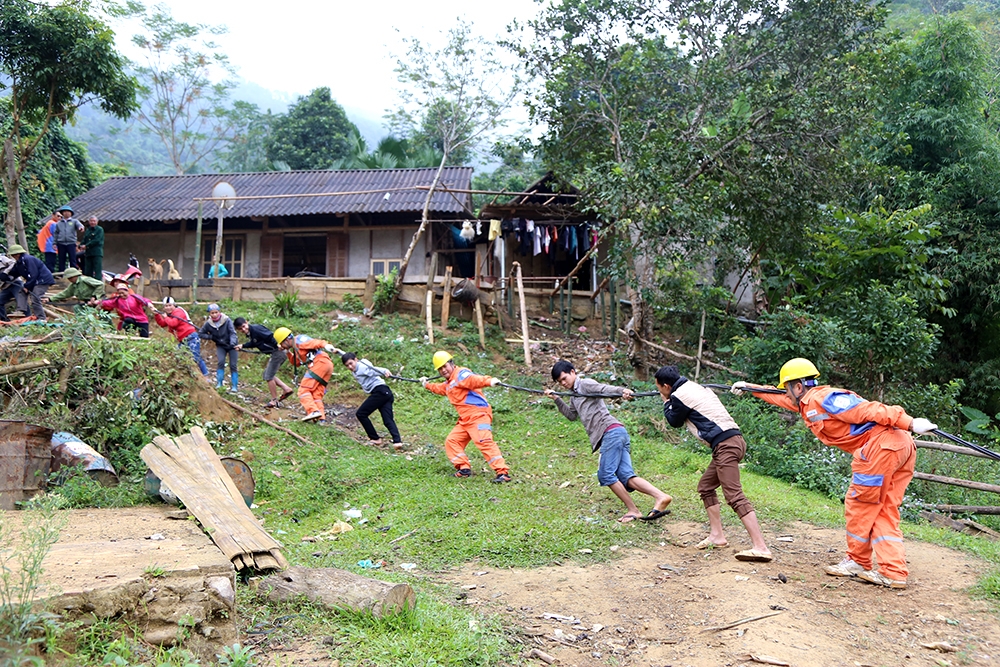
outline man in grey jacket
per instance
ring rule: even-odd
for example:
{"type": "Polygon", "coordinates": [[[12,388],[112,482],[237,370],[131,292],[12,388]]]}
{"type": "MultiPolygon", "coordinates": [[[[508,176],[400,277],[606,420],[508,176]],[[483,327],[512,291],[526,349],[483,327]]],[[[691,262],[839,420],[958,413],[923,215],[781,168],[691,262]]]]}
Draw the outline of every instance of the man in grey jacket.
{"type": "Polygon", "coordinates": [[[580,378],[571,363],[560,359],[552,368],[551,377],[563,387],[575,392],[567,405],[554,391],[547,389],[544,394],[553,398],[558,409],[569,421],[580,420],[583,424],[594,452],[600,451],[598,479],[601,486],[607,486],[626,505],[626,514],[618,519],[620,523],[628,523],[636,519],[649,521],[657,519],[669,513],[668,506],[673,498],[637,475],[633,469],[630,454],[630,438],[624,427],[610,413],[603,399],[621,397],[629,401],[632,395],[631,389],[603,384],[588,378],[580,378]],[[630,496],[630,491],[638,491],[654,498],[654,506],[646,515],[642,515],[630,496]]]}
{"type": "Polygon", "coordinates": [[[354,353],[346,352],[341,355],[341,360],[351,372],[368,396],[356,412],[356,417],[362,425],[372,445],[381,446],[382,442],[369,417],[376,409],[380,412],[384,425],[388,429],[393,440],[393,448],[400,451],[403,446],[398,428],[394,420],[393,409],[394,395],[382,378],[392,376],[388,369],[374,366],[368,359],[358,359],[354,353]]]}
{"type": "Polygon", "coordinates": [[[69,267],[78,268],[76,251],[78,240],[78,232],[84,231],[84,227],[77,219],[73,218],[73,210],[68,206],[63,206],[59,210],[64,218],[56,223],[53,232],[53,237],[58,253],[58,271],[63,272],[67,266],[67,259],[69,267]]]}

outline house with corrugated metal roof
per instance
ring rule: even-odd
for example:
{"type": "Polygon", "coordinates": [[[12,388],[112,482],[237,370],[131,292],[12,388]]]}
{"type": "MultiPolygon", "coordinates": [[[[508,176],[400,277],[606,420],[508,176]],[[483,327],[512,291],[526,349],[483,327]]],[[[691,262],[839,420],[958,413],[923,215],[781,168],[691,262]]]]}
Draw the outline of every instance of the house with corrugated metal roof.
{"type": "MultiPolygon", "coordinates": [[[[203,201],[200,245],[196,243],[200,199],[211,197],[213,187],[222,180],[233,185],[238,198],[231,209],[224,211],[222,261],[231,278],[270,279],[298,276],[324,276],[338,278],[360,278],[387,273],[400,262],[419,224],[427,192],[437,170],[433,169],[330,170],[112,178],[69,202],[79,220],[96,215],[105,231],[104,268],[113,271],[125,271],[130,253],[140,260],[140,268],[147,273],[147,259],[170,259],[186,283],[198,272],[199,281],[207,278],[216,244],[218,207],[214,201],[203,201]]],[[[429,216],[434,222],[414,250],[406,282],[425,282],[429,268],[429,250],[452,233],[447,229],[473,217],[471,196],[454,191],[470,190],[472,167],[445,167],[440,182],[451,192],[437,191],[431,198],[429,216]]]]}

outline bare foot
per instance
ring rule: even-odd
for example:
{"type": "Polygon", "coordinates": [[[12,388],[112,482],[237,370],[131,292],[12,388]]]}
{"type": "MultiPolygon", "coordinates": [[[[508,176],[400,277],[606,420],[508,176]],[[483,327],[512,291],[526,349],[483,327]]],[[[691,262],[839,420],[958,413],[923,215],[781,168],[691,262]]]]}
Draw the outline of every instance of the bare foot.
{"type": "Polygon", "coordinates": [[[664,499],[657,501],[654,505],[654,510],[661,511],[665,509],[670,505],[672,501],[672,497],[670,495],[666,495],[664,499]]]}
{"type": "Polygon", "coordinates": [[[631,513],[629,513],[616,520],[620,523],[626,524],[640,518],[640,515],[631,513]]]}
{"type": "Polygon", "coordinates": [[[368,445],[371,446],[379,447],[383,446],[383,442],[381,438],[376,440],[369,440],[368,445]]]}

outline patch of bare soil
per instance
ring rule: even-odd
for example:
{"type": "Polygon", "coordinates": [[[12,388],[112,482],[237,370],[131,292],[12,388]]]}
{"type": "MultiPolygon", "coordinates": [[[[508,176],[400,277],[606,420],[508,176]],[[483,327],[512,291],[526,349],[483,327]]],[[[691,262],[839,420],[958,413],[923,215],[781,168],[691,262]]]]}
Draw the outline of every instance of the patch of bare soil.
{"type": "MultiPolygon", "coordinates": [[[[768,564],[738,562],[732,555],[744,545],[702,552],[692,546],[708,533],[698,523],[665,524],[660,546],[648,551],[633,551],[608,564],[554,566],[529,570],[495,570],[472,563],[448,578],[463,603],[480,607],[483,613],[505,615],[526,655],[533,647],[558,659],[560,665],[586,667],[621,665],[706,667],[759,664],[750,655],[800,667],[855,667],[861,665],[904,665],[997,664],[1000,624],[985,602],[971,600],[966,592],[985,565],[957,552],[927,543],[907,542],[911,586],[901,592],[825,575],[821,566],[841,560],[844,546],[843,532],[799,523],[781,535],[791,543],[769,538],[776,560],[768,564]],[[718,631],[709,629],[777,611],[777,615],[718,631]],[[958,650],[946,654],[920,645],[946,642],[958,650]]],[[[734,528],[729,537],[739,538],[734,528]]]]}

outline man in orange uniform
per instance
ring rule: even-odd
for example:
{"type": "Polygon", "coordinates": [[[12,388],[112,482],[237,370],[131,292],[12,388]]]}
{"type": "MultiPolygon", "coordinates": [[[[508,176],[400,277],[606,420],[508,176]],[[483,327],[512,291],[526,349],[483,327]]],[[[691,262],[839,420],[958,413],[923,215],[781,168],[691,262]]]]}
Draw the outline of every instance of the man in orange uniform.
{"type": "MultiPolygon", "coordinates": [[[[818,370],[809,360],[798,358],[787,362],[780,370],[778,389],[785,389],[785,394],[753,393],[758,398],[801,415],[806,425],[821,442],[852,454],[852,480],[845,499],[847,555],[839,564],[825,567],[828,575],[849,577],[856,576],[863,581],[897,589],[906,588],[908,572],[898,510],[907,486],[913,476],[916,450],[910,431],[921,434],[935,430],[937,426],[926,419],[910,417],[901,407],[866,400],[849,390],[817,385],[818,370]],[[877,571],[872,562],[873,548],[878,564],[877,571]]],[[[755,391],[755,385],[737,381],[731,389],[734,394],[755,391]]]]}
{"type": "Polygon", "coordinates": [[[430,383],[424,377],[423,386],[429,391],[447,397],[459,414],[459,420],[447,438],[445,444],[446,455],[456,469],[455,476],[463,479],[472,475],[470,462],[464,450],[471,440],[481,452],[496,475],[492,482],[502,483],[511,481],[509,470],[500,450],[492,437],[492,409],[478,389],[499,384],[500,379],[476,374],[466,368],[458,367],[454,364],[452,355],[445,351],[438,351],[433,356],[433,365],[446,382],[430,383]]]}
{"type": "Polygon", "coordinates": [[[326,423],[325,409],[322,400],[333,371],[333,365],[329,353],[341,353],[333,345],[324,340],[311,338],[305,335],[292,335],[288,332],[279,343],[280,347],[285,350],[288,358],[293,367],[304,366],[308,367],[298,388],[298,397],[306,415],[302,420],[307,421],[319,420],[320,425],[326,423]]]}

